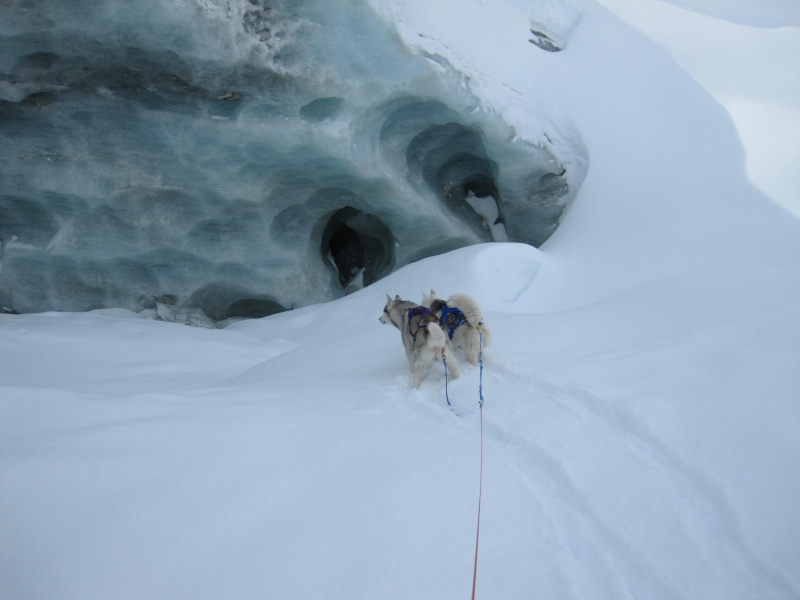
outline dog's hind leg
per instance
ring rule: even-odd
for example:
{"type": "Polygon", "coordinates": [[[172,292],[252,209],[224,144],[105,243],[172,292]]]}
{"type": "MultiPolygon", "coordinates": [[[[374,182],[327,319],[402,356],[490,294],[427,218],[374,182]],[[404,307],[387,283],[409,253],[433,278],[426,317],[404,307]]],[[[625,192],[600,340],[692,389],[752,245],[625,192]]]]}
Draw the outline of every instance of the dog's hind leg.
{"type": "Polygon", "coordinates": [[[446,362],[447,370],[451,379],[457,379],[460,375],[460,369],[458,363],[454,354],[448,345],[444,350],[444,357],[446,362]]]}
{"type": "Polygon", "coordinates": [[[412,367],[413,381],[412,387],[415,389],[419,388],[423,377],[427,370],[428,364],[423,364],[417,363],[412,367]]]}
{"type": "Polygon", "coordinates": [[[459,337],[460,346],[463,352],[465,357],[470,364],[474,366],[478,366],[479,360],[479,341],[478,332],[473,329],[469,325],[465,325],[460,328],[465,331],[456,333],[459,337]]]}

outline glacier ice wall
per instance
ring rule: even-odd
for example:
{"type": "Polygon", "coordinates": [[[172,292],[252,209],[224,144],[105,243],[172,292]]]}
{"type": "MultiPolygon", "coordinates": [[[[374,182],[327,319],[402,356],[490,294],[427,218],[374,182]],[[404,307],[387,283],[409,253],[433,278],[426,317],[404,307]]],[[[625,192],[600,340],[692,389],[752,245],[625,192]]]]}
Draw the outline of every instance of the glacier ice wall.
{"type": "Polygon", "coordinates": [[[510,240],[539,245],[550,236],[576,190],[567,185],[564,169],[545,148],[521,141],[490,109],[477,104],[459,75],[407,50],[364,1],[285,0],[22,0],[0,5],[0,154],[0,305],[23,313],[51,310],[79,311],[112,306],[140,310],[162,302],[203,309],[212,319],[270,314],[279,310],[333,299],[421,258],[473,243],[510,240]]]}

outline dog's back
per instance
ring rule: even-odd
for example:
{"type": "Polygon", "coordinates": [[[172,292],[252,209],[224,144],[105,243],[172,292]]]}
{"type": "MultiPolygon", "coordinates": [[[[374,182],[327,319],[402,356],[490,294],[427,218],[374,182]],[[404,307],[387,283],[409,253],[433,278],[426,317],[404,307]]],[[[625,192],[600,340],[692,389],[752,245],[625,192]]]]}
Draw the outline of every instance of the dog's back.
{"type": "Polygon", "coordinates": [[[436,291],[432,289],[428,295],[423,293],[422,300],[423,305],[428,306],[448,329],[453,346],[461,349],[470,364],[477,365],[479,361],[482,348],[488,347],[491,343],[491,331],[483,321],[482,311],[478,303],[470,296],[464,293],[454,293],[445,301],[437,297],[436,291]]]}
{"type": "MultiPolygon", "coordinates": [[[[401,324],[400,328],[403,335],[404,344],[407,349],[413,349],[418,343],[423,344],[431,345],[432,341],[431,336],[437,339],[436,331],[442,332],[439,326],[439,321],[432,311],[426,307],[421,306],[409,301],[401,301],[398,307],[401,311],[401,324]]],[[[443,345],[439,343],[439,348],[443,345]]]]}
{"type": "Polygon", "coordinates": [[[443,307],[455,308],[462,312],[468,323],[474,327],[477,327],[483,319],[482,311],[479,305],[472,297],[465,293],[456,293],[451,295],[446,301],[438,297],[435,290],[431,289],[429,294],[422,293],[422,305],[430,308],[434,314],[440,313],[443,307]]]}

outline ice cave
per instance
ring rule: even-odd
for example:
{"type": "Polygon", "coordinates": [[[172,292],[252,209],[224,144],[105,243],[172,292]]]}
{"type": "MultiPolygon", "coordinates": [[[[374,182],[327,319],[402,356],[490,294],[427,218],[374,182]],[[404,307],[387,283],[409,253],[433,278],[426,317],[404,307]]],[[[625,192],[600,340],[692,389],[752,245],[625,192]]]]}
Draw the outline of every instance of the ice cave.
{"type": "Polygon", "coordinates": [[[411,53],[365,1],[287,0],[22,0],[0,5],[0,133],[2,160],[0,183],[0,304],[5,312],[82,311],[115,306],[140,311],[164,305],[201,310],[213,320],[261,316],[338,297],[372,283],[408,263],[463,246],[490,241],[513,241],[539,246],[552,234],[576,193],[581,174],[569,173],[544,140],[523,140],[491,110],[472,97],[467,80],[438,57],[411,53]]]}

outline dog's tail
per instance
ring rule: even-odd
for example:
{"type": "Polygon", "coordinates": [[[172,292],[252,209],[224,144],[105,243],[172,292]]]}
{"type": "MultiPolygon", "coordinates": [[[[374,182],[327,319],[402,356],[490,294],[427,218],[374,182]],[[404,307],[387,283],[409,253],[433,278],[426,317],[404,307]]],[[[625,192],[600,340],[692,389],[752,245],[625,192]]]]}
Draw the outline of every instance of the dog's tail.
{"type": "Polygon", "coordinates": [[[428,336],[426,344],[431,348],[441,350],[447,345],[447,339],[446,335],[440,326],[433,322],[430,322],[427,326],[428,336]]]}
{"type": "Polygon", "coordinates": [[[465,293],[456,293],[449,297],[447,301],[447,306],[456,308],[461,311],[469,324],[475,327],[483,320],[482,310],[475,300],[465,293]]]}

